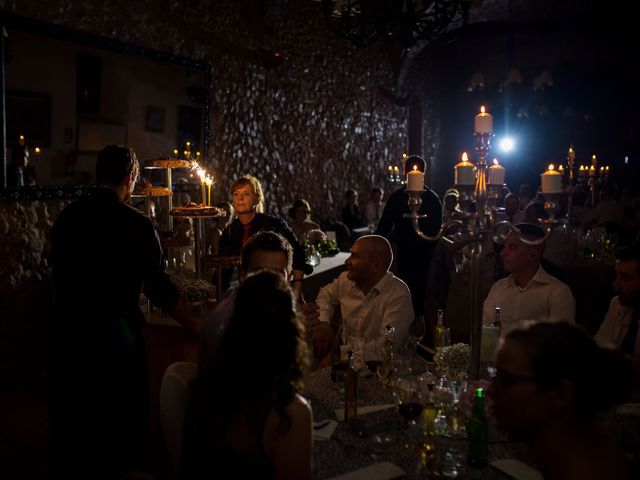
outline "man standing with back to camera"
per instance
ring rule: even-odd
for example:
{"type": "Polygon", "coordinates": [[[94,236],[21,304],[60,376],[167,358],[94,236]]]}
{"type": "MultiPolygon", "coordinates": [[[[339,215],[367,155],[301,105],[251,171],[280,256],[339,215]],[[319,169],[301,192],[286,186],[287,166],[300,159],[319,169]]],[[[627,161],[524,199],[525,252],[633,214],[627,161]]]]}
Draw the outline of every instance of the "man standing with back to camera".
{"type": "Polygon", "coordinates": [[[148,217],[127,204],[139,175],[139,166],[134,152],[130,148],[112,145],[98,153],[96,168],[97,189],[90,197],[79,200],[64,209],[51,229],[53,272],[55,299],[51,330],[52,334],[51,391],[49,406],[50,468],[52,478],[120,478],[127,472],[145,468],[148,408],[146,351],[142,331],[144,318],[138,304],[141,291],[153,302],[194,333],[199,333],[200,325],[191,315],[186,303],[165,273],[160,243],[152,223],[148,217]]]}
{"type": "MultiPolygon", "coordinates": [[[[427,275],[436,242],[424,240],[418,236],[413,227],[412,220],[403,215],[411,213],[408,204],[409,196],[406,191],[406,185],[391,194],[385,206],[375,233],[388,238],[394,230],[397,247],[397,274],[408,286],[411,292],[414,310],[416,315],[424,313],[424,303],[427,275]]],[[[426,235],[433,236],[438,232],[442,224],[443,215],[441,202],[437,194],[425,186],[421,197],[422,203],[418,213],[428,215],[419,221],[420,228],[426,235]]],[[[416,154],[406,158],[404,170],[406,174],[415,167],[424,173],[426,166],[425,161],[416,154]]]]}

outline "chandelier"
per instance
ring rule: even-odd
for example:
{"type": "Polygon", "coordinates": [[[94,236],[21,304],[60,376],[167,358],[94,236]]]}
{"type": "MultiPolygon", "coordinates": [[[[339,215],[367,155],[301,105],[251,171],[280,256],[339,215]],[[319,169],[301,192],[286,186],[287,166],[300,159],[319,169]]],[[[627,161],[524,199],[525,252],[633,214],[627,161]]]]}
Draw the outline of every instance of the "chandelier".
{"type": "Polygon", "coordinates": [[[403,47],[408,48],[419,41],[439,42],[443,40],[446,34],[465,25],[468,18],[468,11],[473,2],[472,0],[322,0],[323,13],[332,30],[340,36],[346,38],[358,47],[369,47],[380,40],[389,41],[398,41],[403,47]]]}

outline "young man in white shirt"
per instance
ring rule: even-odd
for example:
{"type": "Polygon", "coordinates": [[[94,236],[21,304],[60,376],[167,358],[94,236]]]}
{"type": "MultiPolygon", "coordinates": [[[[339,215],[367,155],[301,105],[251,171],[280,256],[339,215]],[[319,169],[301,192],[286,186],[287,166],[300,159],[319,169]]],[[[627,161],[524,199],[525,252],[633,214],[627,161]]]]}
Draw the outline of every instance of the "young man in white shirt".
{"type": "MultiPolygon", "coordinates": [[[[505,270],[510,273],[509,277],[497,281],[491,289],[484,303],[483,314],[483,324],[488,325],[494,321],[495,309],[499,307],[503,335],[523,321],[575,321],[575,301],[569,287],[558,279],[548,274],[539,264],[544,252],[544,244],[536,245],[528,245],[520,239],[517,232],[513,231],[507,237],[504,248],[501,252],[505,270]]],[[[528,224],[519,224],[520,233],[527,240],[541,239],[545,234],[539,226],[528,224]]]]}
{"type": "Polygon", "coordinates": [[[405,340],[410,326],[414,319],[414,313],[410,292],[406,284],[389,271],[393,256],[390,244],[384,237],[377,235],[367,235],[359,238],[352,247],[350,257],[346,260],[347,270],[331,283],[320,290],[316,302],[319,308],[319,320],[314,333],[313,341],[316,358],[325,358],[329,352],[333,337],[333,331],[330,323],[335,311],[339,306],[345,341],[348,334],[364,340],[364,353],[378,348],[379,340],[383,338],[386,325],[395,326],[395,342],[397,346],[405,340]]]}

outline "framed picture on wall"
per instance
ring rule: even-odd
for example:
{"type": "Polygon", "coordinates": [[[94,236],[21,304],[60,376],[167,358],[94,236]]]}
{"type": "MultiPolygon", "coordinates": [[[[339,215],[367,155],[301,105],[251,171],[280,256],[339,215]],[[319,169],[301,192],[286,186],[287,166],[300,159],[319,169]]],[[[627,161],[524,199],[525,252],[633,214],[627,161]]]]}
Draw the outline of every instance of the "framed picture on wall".
{"type": "Polygon", "coordinates": [[[145,129],[149,132],[160,133],[164,132],[165,126],[166,109],[159,107],[152,106],[148,106],[146,110],[146,116],[145,129]]]}
{"type": "Polygon", "coordinates": [[[51,94],[6,90],[6,141],[9,148],[17,146],[21,135],[25,137],[26,145],[49,148],[51,140],[51,94]]]}

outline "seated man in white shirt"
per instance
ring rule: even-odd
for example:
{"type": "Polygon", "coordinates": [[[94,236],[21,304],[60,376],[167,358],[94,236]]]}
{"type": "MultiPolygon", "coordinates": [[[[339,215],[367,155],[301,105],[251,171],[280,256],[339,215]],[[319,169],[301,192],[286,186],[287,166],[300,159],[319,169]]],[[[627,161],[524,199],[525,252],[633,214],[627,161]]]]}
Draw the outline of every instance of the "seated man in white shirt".
{"type": "Polygon", "coordinates": [[[326,357],[329,352],[333,337],[333,331],[330,323],[336,308],[340,308],[343,331],[343,341],[347,340],[346,335],[362,338],[364,342],[364,354],[373,353],[379,348],[387,325],[393,325],[395,329],[395,342],[397,347],[405,341],[410,326],[414,319],[414,312],[410,292],[406,284],[389,271],[393,257],[391,246],[384,237],[376,235],[367,235],[359,238],[352,247],[350,257],[346,260],[347,270],[331,283],[320,290],[316,302],[319,308],[319,319],[313,339],[315,356],[320,359],[325,358],[321,365],[327,364],[330,359],[326,357]]]}
{"type": "MultiPolygon", "coordinates": [[[[575,322],[575,301],[569,287],[558,279],[548,274],[539,264],[544,252],[544,244],[534,246],[526,244],[519,238],[517,232],[512,231],[507,237],[504,247],[501,252],[505,270],[510,273],[509,277],[497,281],[491,289],[484,303],[483,314],[483,324],[488,325],[494,322],[495,309],[500,307],[500,319],[503,336],[524,321],[548,321],[553,322],[562,321],[575,322]]],[[[544,232],[539,226],[528,224],[518,224],[521,234],[526,240],[535,240],[544,237],[544,232]]]]}
{"type": "Polygon", "coordinates": [[[604,320],[594,338],[602,347],[619,348],[627,354],[632,356],[636,365],[636,371],[640,370],[640,332],[638,326],[640,314],[640,246],[635,246],[616,252],[616,277],[613,284],[617,294],[612,300],[604,320]]]}
{"type": "MultiPolygon", "coordinates": [[[[293,250],[289,242],[280,234],[269,231],[261,231],[250,237],[242,248],[241,253],[240,281],[244,280],[248,274],[263,269],[273,270],[281,273],[285,278],[289,278],[292,272],[293,250]]],[[[234,312],[237,288],[233,288],[207,317],[202,331],[198,354],[198,363],[199,367],[209,363],[215,351],[220,344],[229,322],[234,312]]],[[[298,308],[305,316],[305,326],[308,332],[313,330],[318,317],[317,306],[313,304],[299,304],[298,308]]],[[[301,281],[294,278],[293,282],[301,281]]]]}

